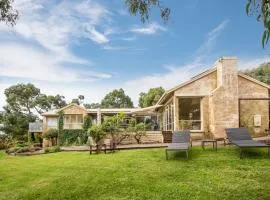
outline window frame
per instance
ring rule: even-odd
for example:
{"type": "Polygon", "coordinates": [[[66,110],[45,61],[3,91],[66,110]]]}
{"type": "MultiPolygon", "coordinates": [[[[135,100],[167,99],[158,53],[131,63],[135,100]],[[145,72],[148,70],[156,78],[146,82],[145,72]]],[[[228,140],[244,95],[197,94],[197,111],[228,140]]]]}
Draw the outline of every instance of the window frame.
{"type": "Polygon", "coordinates": [[[204,130],[203,121],[203,113],[202,98],[204,97],[200,96],[189,96],[185,97],[178,97],[178,122],[179,124],[181,120],[180,117],[180,103],[181,99],[199,99],[200,116],[200,120],[182,120],[185,121],[200,121],[200,129],[190,129],[191,132],[202,132],[204,130]]]}

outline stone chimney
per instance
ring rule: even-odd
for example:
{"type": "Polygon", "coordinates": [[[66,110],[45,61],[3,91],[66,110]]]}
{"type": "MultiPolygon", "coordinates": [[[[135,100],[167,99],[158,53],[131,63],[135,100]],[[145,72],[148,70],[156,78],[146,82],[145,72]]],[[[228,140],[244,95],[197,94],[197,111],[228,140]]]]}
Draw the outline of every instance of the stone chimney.
{"type": "Polygon", "coordinates": [[[225,137],[225,128],[233,128],[238,127],[239,120],[238,111],[238,78],[237,61],[237,57],[221,57],[215,64],[217,68],[217,87],[212,93],[209,99],[210,113],[209,112],[210,118],[210,129],[216,137],[225,137]]]}

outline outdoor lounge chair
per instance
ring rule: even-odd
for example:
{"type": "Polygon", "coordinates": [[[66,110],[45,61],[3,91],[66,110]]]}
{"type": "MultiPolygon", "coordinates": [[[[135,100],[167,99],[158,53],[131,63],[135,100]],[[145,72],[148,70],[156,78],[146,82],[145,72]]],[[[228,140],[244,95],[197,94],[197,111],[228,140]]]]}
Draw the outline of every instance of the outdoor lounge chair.
{"type": "Polygon", "coordinates": [[[268,148],[268,155],[269,157],[270,145],[265,144],[258,141],[253,140],[249,133],[247,128],[227,128],[226,131],[229,143],[233,144],[240,148],[240,158],[242,158],[242,153],[243,149],[252,148],[268,148]]]}
{"type": "Polygon", "coordinates": [[[190,131],[188,130],[185,131],[173,132],[172,139],[172,143],[168,145],[165,152],[166,154],[166,159],[168,159],[168,151],[185,151],[186,153],[187,159],[189,155],[188,154],[189,148],[193,146],[192,145],[190,134],[190,131]]]}

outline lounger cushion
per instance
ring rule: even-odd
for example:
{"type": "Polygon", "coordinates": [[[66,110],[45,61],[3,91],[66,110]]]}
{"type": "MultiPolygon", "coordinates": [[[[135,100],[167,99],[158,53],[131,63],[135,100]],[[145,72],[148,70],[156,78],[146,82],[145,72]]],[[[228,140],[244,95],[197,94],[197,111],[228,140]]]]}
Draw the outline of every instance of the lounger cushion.
{"type": "Polygon", "coordinates": [[[270,147],[269,145],[253,140],[235,140],[230,142],[240,147],[270,147]]]}
{"type": "Polygon", "coordinates": [[[188,131],[180,131],[178,132],[174,132],[172,136],[172,143],[190,143],[190,132],[188,131]]]}
{"type": "Polygon", "coordinates": [[[169,150],[177,150],[175,151],[180,150],[188,150],[189,148],[189,143],[171,143],[173,144],[169,144],[167,148],[169,150]]]}
{"type": "Polygon", "coordinates": [[[230,142],[233,141],[248,140],[252,140],[252,138],[249,133],[247,128],[227,128],[226,131],[226,133],[230,142]]]}

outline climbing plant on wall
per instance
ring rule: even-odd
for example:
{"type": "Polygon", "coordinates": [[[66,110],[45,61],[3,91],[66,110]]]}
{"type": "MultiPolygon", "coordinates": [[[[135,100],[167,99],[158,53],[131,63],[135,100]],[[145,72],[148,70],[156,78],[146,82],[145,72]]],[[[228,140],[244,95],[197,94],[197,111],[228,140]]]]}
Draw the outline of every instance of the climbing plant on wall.
{"type": "Polygon", "coordinates": [[[58,141],[60,137],[60,136],[63,132],[64,122],[64,112],[62,111],[59,112],[58,127],[58,141]]]}
{"type": "Polygon", "coordinates": [[[84,117],[83,130],[86,131],[90,128],[91,124],[91,120],[89,116],[86,116],[84,117]]]}

